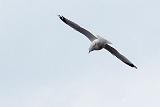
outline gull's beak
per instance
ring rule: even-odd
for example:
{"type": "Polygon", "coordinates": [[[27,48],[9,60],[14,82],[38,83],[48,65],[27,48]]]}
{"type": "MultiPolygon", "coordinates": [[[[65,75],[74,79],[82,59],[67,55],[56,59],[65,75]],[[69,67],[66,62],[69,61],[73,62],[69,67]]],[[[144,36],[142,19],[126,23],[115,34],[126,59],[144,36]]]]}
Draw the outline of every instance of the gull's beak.
{"type": "Polygon", "coordinates": [[[88,53],[92,52],[91,51],[90,49],[88,53]]]}

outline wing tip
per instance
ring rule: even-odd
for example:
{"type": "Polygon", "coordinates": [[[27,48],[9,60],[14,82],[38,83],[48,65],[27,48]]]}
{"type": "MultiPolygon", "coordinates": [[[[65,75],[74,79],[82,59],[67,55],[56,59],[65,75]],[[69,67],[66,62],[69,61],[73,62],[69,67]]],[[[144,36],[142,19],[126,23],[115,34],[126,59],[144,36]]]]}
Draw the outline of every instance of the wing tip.
{"type": "Polygon", "coordinates": [[[60,14],[57,15],[59,18],[62,17],[60,14]]]}
{"type": "Polygon", "coordinates": [[[127,64],[130,66],[136,68],[134,69],[139,69],[133,64],[127,64]]]}
{"type": "Polygon", "coordinates": [[[139,69],[135,66],[134,67],[135,69],[139,69]]]}
{"type": "Polygon", "coordinates": [[[56,15],[64,22],[66,22],[65,19],[65,17],[61,15],[56,15]]]}

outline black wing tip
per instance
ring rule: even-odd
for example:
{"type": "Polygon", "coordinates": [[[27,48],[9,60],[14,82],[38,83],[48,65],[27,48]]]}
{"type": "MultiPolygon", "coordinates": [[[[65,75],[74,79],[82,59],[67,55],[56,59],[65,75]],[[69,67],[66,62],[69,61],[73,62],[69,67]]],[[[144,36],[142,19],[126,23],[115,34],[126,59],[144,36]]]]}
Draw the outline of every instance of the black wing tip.
{"type": "Polygon", "coordinates": [[[132,66],[136,69],[139,69],[135,66],[132,66]]]}
{"type": "Polygon", "coordinates": [[[63,22],[67,22],[65,20],[65,17],[61,15],[58,15],[58,16],[63,22]]]}
{"type": "Polygon", "coordinates": [[[60,18],[60,17],[64,17],[63,16],[59,15],[56,15],[60,18]]]}
{"type": "Polygon", "coordinates": [[[137,67],[136,66],[132,64],[128,64],[128,65],[137,69],[137,67]]]}

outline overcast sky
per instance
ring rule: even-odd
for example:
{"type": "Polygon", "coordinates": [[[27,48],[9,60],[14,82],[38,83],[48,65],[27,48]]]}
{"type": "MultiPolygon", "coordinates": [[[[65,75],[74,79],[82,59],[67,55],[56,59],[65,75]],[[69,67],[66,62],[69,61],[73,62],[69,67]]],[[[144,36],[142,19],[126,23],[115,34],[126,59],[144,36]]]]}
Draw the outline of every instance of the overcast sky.
{"type": "Polygon", "coordinates": [[[80,1],[72,0],[0,0],[0,106],[3,107],[160,107],[160,35],[160,0],[78,0],[80,1]],[[114,46],[118,50],[136,65],[138,69],[131,68],[123,63],[115,57],[105,50],[98,51],[88,54],[88,50],[90,42],[86,37],[67,26],[56,16],[59,14],[63,15],[73,21],[84,27],[92,32],[101,36],[112,42],[114,46]]]}

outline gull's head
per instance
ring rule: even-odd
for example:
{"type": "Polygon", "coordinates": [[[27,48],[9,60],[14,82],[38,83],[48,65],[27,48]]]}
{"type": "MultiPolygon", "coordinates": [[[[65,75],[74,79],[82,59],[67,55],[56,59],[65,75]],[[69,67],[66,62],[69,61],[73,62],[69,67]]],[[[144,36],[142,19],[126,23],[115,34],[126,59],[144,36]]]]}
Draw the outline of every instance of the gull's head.
{"type": "Polygon", "coordinates": [[[89,48],[89,53],[95,50],[95,43],[91,44],[91,46],[89,48]]]}
{"type": "Polygon", "coordinates": [[[93,51],[95,50],[93,49],[89,49],[89,50],[88,54],[89,53],[93,51]]]}

